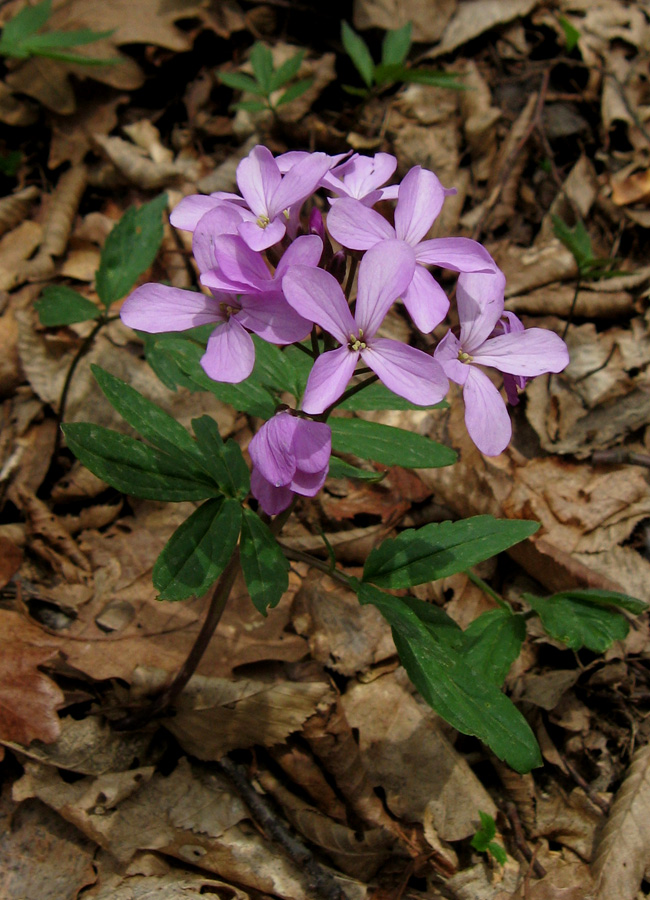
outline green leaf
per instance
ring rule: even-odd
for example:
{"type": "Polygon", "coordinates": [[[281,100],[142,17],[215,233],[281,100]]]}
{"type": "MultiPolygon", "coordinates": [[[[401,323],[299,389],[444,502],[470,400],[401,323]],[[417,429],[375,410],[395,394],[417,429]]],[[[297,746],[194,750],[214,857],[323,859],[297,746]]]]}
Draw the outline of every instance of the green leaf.
{"type": "Polygon", "coordinates": [[[206,348],[194,340],[178,334],[157,335],[155,346],[159,353],[167,353],[185,376],[190,380],[194,390],[207,390],[223,402],[229,404],[239,411],[266,419],[270,418],[275,414],[276,402],[269,390],[260,383],[259,371],[256,367],[248,379],[238,384],[229,384],[214,381],[202,369],[200,362],[206,348]]]}
{"type": "Polygon", "coordinates": [[[273,61],[272,54],[269,48],[261,42],[256,42],[253,46],[250,52],[250,61],[257,81],[267,96],[271,91],[271,81],[273,73],[273,61]]]}
{"type": "Polygon", "coordinates": [[[286,61],[273,72],[270,83],[270,92],[278,90],[297,76],[305,54],[305,50],[301,50],[297,54],[286,61]]]}
{"type": "Polygon", "coordinates": [[[205,481],[210,481],[212,476],[209,464],[205,460],[196,442],[187,430],[170,415],[130,386],[97,365],[92,365],[91,369],[100,388],[111,404],[129,424],[156,447],[177,460],[177,470],[205,481]]]}
{"type": "Polygon", "coordinates": [[[250,112],[258,112],[268,110],[269,106],[267,102],[257,101],[252,100],[250,101],[240,101],[232,105],[237,109],[241,109],[250,112]]]}
{"type": "Polygon", "coordinates": [[[385,477],[386,472],[378,472],[365,470],[352,465],[335,456],[330,456],[328,477],[337,478],[352,478],[369,482],[381,482],[385,477]]]}
{"type": "Polygon", "coordinates": [[[332,447],[342,453],[351,453],[362,458],[372,459],[386,465],[399,465],[406,468],[440,467],[453,464],[457,458],[455,451],[418,434],[401,429],[359,419],[329,418],[328,423],[332,430],[332,447]]]}
{"type": "Polygon", "coordinates": [[[250,490],[250,475],[240,447],[234,440],[230,439],[224,444],[220,435],[217,423],[209,415],[205,415],[192,421],[192,426],[205,464],[225,494],[243,500],[248,494],[250,490]]]}
{"type": "Polygon", "coordinates": [[[471,846],[480,852],[485,852],[489,843],[493,840],[496,834],[496,823],[492,816],[484,812],[479,810],[480,821],[481,825],[473,837],[471,842],[471,846]]]}
{"type": "Polygon", "coordinates": [[[403,64],[408,54],[412,40],[412,23],[410,22],[398,29],[388,31],[385,36],[382,43],[382,54],[381,61],[386,66],[403,64]]]}
{"type": "Polygon", "coordinates": [[[252,510],[243,508],[242,534],[240,549],[242,569],[248,590],[254,605],[261,614],[267,616],[267,607],[275,607],[288,587],[288,576],[289,564],[271,531],[252,510]]]}
{"type": "Polygon", "coordinates": [[[72,289],[62,285],[49,285],[43,289],[40,299],[34,303],[42,326],[49,327],[67,325],[79,322],[94,320],[100,316],[101,311],[95,304],[72,289]]]}
{"type": "Polygon", "coordinates": [[[411,68],[404,69],[399,80],[411,83],[416,83],[454,90],[462,91],[467,90],[467,86],[457,79],[460,77],[454,73],[447,73],[442,71],[422,68],[416,69],[411,68]]]}
{"type": "Polygon", "coordinates": [[[142,332],[136,332],[143,342],[146,361],[159,379],[169,390],[175,391],[179,386],[194,391],[198,389],[195,383],[185,375],[171,354],[165,350],[164,338],[161,342],[159,334],[149,334],[142,332]]]}
{"type": "Polygon", "coordinates": [[[523,520],[498,520],[487,514],[453,522],[432,523],[417,529],[408,529],[393,539],[388,539],[371,552],[365,563],[363,580],[374,582],[380,586],[395,589],[406,588],[438,579],[462,571],[479,562],[489,558],[530,536],[538,530],[539,523],[523,520]]]}
{"type": "Polygon", "coordinates": [[[286,92],[284,92],[275,105],[276,108],[292,101],[303,95],[313,84],[313,78],[308,78],[306,79],[301,79],[289,87],[286,92]]]}
{"type": "Polygon", "coordinates": [[[598,605],[582,597],[574,597],[558,594],[545,598],[525,593],[523,597],[538,615],[544,628],[550,636],[563,643],[571,649],[577,650],[584,646],[596,653],[604,653],[614,641],[625,639],[630,626],[627,621],[620,613],[605,606],[598,605]]]}
{"type": "Polygon", "coordinates": [[[519,656],[526,633],[525,617],[520,614],[513,614],[506,609],[497,609],[487,611],[475,619],[464,631],[465,643],[463,657],[467,664],[487,680],[500,687],[515,659],[519,656]]]}
{"type": "Polygon", "coordinates": [[[435,711],[460,732],[476,736],[490,747],[496,755],[517,771],[526,772],[542,763],[540,751],[534,736],[524,717],[509,699],[492,683],[484,679],[464,661],[462,655],[445,641],[435,639],[433,629],[427,628],[402,598],[388,595],[370,585],[355,582],[361,604],[369,603],[376,606],[392,627],[394,641],[402,663],[414,684],[424,699],[435,711]]]}
{"type": "Polygon", "coordinates": [[[45,58],[77,65],[90,66],[108,66],[120,64],[122,60],[116,57],[112,58],[101,58],[93,57],[61,50],[49,50],[44,48],[40,50],[31,52],[30,55],[36,55],[45,58]]]}
{"type": "Polygon", "coordinates": [[[487,852],[495,859],[497,863],[503,866],[507,863],[507,854],[504,848],[499,844],[492,841],[487,846],[487,852]]]}
{"type": "Polygon", "coordinates": [[[372,87],[374,79],[374,71],[375,65],[367,45],[363,38],[359,35],[343,20],[341,26],[341,38],[344,48],[351,59],[368,88],[372,87]]]}
{"type": "Polygon", "coordinates": [[[367,89],[343,84],[342,87],[344,92],[350,95],[364,98],[368,97],[371,92],[367,89]]]}
{"type": "Polygon", "coordinates": [[[18,149],[5,154],[0,153],[0,172],[9,177],[14,177],[23,161],[23,154],[18,149]]]}
{"type": "Polygon", "coordinates": [[[564,34],[566,51],[570,54],[574,50],[577,45],[581,35],[579,30],[566,18],[560,15],[558,19],[564,34]]]}
{"type": "Polygon", "coordinates": [[[49,20],[51,13],[51,0],[42,0],[42,2],[32,6],[26,6],[4,25],[0,39],[0,54],[17,58],[27,58],[30,54],[22,49],[22,45],[28,36],[33,34],[49,20]]]}
{"type": "MultiPolygon", "coordinates": [[[[427,407],[418,406],[394,393],[379,382],[375,382],[352,396],[337,406],[337,409],[352,411],[399,410],[447,409],[449,405],[446,400],[441,401],[437,404],[427,407]]],[[[305,384],[313,362],[308,360],[306,369],[305,384]]],[[[304,383],[301,392],[304,392],[304,383]]]]}
{"type": "Polygon", "coordinates": [[[162,214],[166,206],[167,198],[165,193],[137,209],[131,206],[109,233],[102,251],[100,263],[96,278],[96,289],[101,300],[107,308],[114,302],[125,296],[131,289],[139,276],[151,266],[158,252],[163,236],[162,214]]]}
{"type": "Polygon", "coordinates": [[[39,53],[44,50],[86,45],[103,39],[110,36],[114,33],[114,29],[98,32],[87,29],[80,29],[71,31],[55,31],[31,35],[23,45],[29,48],[32,53],[39,53]]]}
{"type": "Polygon", "coordinates": [[[235,500],[219,498],[209,500],[203,504],[184,522],[174,532],[156,561],[153,571],[153,582],[161,600],[182,600],[194,596],[201,597],[218,578],[229,561],[236,546],[241,524],[241,507],[235,500]]]}
{"type": "Polygon", "coordinates": [[[173,502],[184,500],[201,500],[216,496],[220,493],[216,486],[207,480],[203,481],[190,475],[185,476],[178,473],[179,465],[178,460],[128,436],[92,423],[74,423],[62,426],[68,446],[85,466],[105,482],[123,493],[145,498],[173,502]]]}
{"type": "Polygon", "coordinates": [[[635,615],[639,615],[649,609],[650,605],[646,602],[619,592],[594,589],[577,589],[560,592],[552,596],[564,599],[579,600],[587,601],[596,605],[608,607],[613,606],[624,609],[629,612],[635,615]]]}
{"type": "Polygon", "coordinates": [[[404,80],[404,74],[409,71],[403,65],[397,64],[388,65],[381,63],[375,67],[374,78],[377,85],[381,87],[397,83],[404,80]]]}
{"type": "Polygon", "coordinates": [[[560,216],[552,215],[553,230],[555,235],[572,254],[581,273],[585,271],[595,259],[592,248],[591,237],[581,220],[572,229],[560,216]]]}
{"type": "MultiPolygon", "coordinates": [[[[299,379],[301,370],[296,368],[302,360],[303,354],[299,351],[300,360],[293,362],[291,357],[287,351],[282,351],[276,346],[255,335],[251,335],[255,346],[255,366],[253,374],[259,383],[276,392],[290,392],[297,398],[296,389],[300,386],[296,383],[299,379]]],[[[306,356],[304,358],[307,362],[305,381],[313,362],[306,356]]],[[[302,384],[301,393],[304,386],[302,384]]]]}
{"type": "Polygon", "coordinates": [[[232,89],[245,91],[251,93],[259,95],[266,96],[266,91],[248,74],[237,72],[218,72],[218,77],[221,82],[232,89]]]}

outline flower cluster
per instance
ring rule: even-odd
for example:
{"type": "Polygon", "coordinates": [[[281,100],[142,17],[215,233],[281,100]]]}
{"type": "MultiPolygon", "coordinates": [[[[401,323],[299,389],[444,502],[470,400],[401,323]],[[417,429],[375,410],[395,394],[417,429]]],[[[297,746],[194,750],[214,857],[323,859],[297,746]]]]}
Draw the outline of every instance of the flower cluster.
{"type": "Polygon", "coordinates": [[[214,322],[215,326],[201,362],[207,374],[217,381],[236,383],[250,376],[256,356],[250,332],[278,346],[301,342],[319,328],[325,339],[325,351],[315,357],[299,410],[283,410],[265,424],[250,443],[253,493],[267,514],[276,514],[288,506],[294,493],[314,497],[327,477],[331,432],[324,420],[345,392],[360,363],[373,372],[386,387],[417,405],[434,405],[447,394],[448,379],[462,385],[467,429],[476,446],[487,455],[498,455],[510,441],[511,425],[504,401],[490,378],[479,367],[490,367],[502,372],[508,401],[514,404],[528,377],[561,370],[569,363],[566,345],[556,334],[537,328],[526,329],[504,306],[505,279],[485,247],[467,237],[425,239],[449,192],[434,174],[416,165],[397,185],[386,186],[398,163],[390,154],[329,156],[323,153],[291,152],[274,158],[267,148],[257,145],[237,168],[238,194],[222,192],[185,197],[170,215],[173,226],[192,232],[193,251],[207,295],[158,284],[145,284],[134,291],[122,306],[122,319],[128,326],[150,333],[179,331],[214,322]],[[447,317],[450,300],[430,270],[431,266],[458,272],[456,299],[459,329],[449,330],[432,354],[379,335],[382,323],[392,304],[400,299],[418,330],[428,334],[447,317]],[[327,230],[318,209],[312,209],[307,228],[302,228],[302,205],[320,189],[330,191],[327,230]],[[396,199],[393,225],[373,207],[379,200],[396,199]],[[349,289],[359,257],[356,298],[340,287],[344,281],[349,289]],[[344,248],[335,253],[331,238],[344,248]]]}

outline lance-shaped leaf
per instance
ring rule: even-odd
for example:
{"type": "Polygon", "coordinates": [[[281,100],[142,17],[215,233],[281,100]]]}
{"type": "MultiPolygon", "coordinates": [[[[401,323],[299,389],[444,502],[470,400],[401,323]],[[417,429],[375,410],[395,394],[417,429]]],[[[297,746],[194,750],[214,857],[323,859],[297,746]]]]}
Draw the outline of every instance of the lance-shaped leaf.
{"type": "Polygon", "coordinates": [[[288,587],[288,575],[289,565],[277,541],[269,529],[254,512],[244,508],[240,550],[242,570],[251,599],[259,612],[266,616],[268,607],[275,607],[288,587]]]}
{"type": "Polygon", "coordinates": [[[40,298],[34,303],[37,311],[41,325],[47,327],[60,326],[97,319],[101,311],[94,303],[70,288],[62,285],[48,285],[43,291],[40,298]]]}
{"type": "Polygon", "coordinates": [[[62,427],[69,447],[86,467],[105,482],[123,493],[145,498],[173,502],[184,500],[201,500],[220,495],[220,490],[206,475],[204,480],[191,474],[179,470],[179,460],[130,437],[98,425],[87,423],[72,423],[62,427]]]}
{"type": "Polygon", "coordinates": [[[241,521],[241,508],[238,502],[232,499],[219,498],[206,501],[174,532],[156,561],[153,571],[153,583],[159,594],[159,599],[172,600],[182,600],[194,596],[202,596],[218,578],[234,552],[239,534],[241,521]]]}
{"type": "Polygon", "coordinates": [[[494,609],[484,613],[471,622],[464,632],[465,642],[463,657],[466,663],[477,672],[481,677],[497,686],[501,686],[513,662],[519,655],[526,633],[525,617],[520,614],[514,614],[506,609],[494,609]]]}
{"type": "Polygon", "coordinates": [[[105,242],[96,279],[96,290],[101,300],[107,308],[114,302],[125,296],[131,289],[140,275],[150,267],[156,256],[162,240],[163,234],[162,214],[166,206],[167,200],[166,193],[138,208],[130,207],[110,232],[105,242]]]}
{"type": "Polygon", "coordinates": [[[582,596],[577,592],[570,594],[557,594],[547,598],[542,598],[529,594],[523,594],[524,598],[540,617],[543,626],[549,635],[575,651],[584,646],[597,653],[605,652],[615,640],[623,640],[629,631],[629,623],[616,609],[592,602],[588,597],[590,592],[585,591],[582,596]]]}
{"type": "Polygon", "coordinates": [[[397,428],[359,419],[330,418],[328,422],[332,431],[332,448],[343,453],[351,453],[362,458],[372,459],[386,465],[399,465],[406,468],[440,467],[453,464],[458,457],[454,451],[423,436],[397,428]]]}
{"type": "Polygon", "coordinates": [[[486,514],[455,522],[430,523],[419,529],[409,529],[401,533],[397,538],[386,540],[368,556],[364,569],[363,581],[370,581],[380,586],[396,589],[410,587],[431,581],[462,571],[483,560],[487,559],[532,535],[540,528],[538,523],[525,520],[498,520],[486,514]]]}
{"type": "Polygon", "coordinates": [[[542,763],[538,745],[528,724],[517,708],[496,686],[467,664],[461,653],[446,640],[444,628],[440,633],[441,640],[437,640],[431,627],[427,627],[412,608],[400,598],[388,595],[370,585],[355,582],[361,604],[369,603],[377,607],[392,628],[393,636],[401,661],[414,684],[427,703],[450,724],[462,733],[476,736],[490,747],[496,755],[519,772],[526,772],[542,763]]]}
{"type": "Polygon", "coordinates": [[[233,439],[229,439],[225,444],[220,436],[217,423],[209,416],[205,415],[197,419],[192,420],[192,426],[196,435],[198,446],[206,466],[226,495],[240,499],[244,499],[250,491],[250,473],[242,454],[241,448],[233,439]]]}

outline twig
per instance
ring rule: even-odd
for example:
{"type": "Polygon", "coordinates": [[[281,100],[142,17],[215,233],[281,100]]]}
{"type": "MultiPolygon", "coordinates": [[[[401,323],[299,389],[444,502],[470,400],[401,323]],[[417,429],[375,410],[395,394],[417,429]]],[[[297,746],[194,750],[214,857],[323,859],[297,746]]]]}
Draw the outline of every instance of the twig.
{"type": "Polygon", "coordinates": [[[504,806],[504,810],[510,822],[513,829],[513,834],[516,845],[527,861],[531,863],[531,867],[537,877],[542,878],[546,875],[546,871],[542,865],[537,861],[536,856],[531,850],[527,843],[515,804],[511,801],[507,801],[504,806]]]}
{"type": "Polygon", "coordinates": [[[650,468],[650,455],[626,450],[623,448],[612,448],[614,449],[596,451],[592,454],[591,463],[595,465],[601,464],[614,465],[635,465],[650,468]]]}
{"type": "Polygon", "coordinates": [[[260,794],[251,783],[242,767],[237,765],[226,756],[221,759],[218,764],[224,773],[232,783],[250,810],[254,818],[270,838],[282,847],[290,858],[305,874],[311,896],[319,897],[323,900],[348,900],[347,896],[333,877],[317,861],[310,850],[289,829],[276,815],[265,796],[260,794]]]}
{"type": "Polygon", "coordinates": [[[590,785],[580,774],[568,759],[560,753],[560,757],[568,772],[576,783],[585,793],[591,802],[606,815],[609,813],[610,806],[610,802],[599,796],[590,785]]]}

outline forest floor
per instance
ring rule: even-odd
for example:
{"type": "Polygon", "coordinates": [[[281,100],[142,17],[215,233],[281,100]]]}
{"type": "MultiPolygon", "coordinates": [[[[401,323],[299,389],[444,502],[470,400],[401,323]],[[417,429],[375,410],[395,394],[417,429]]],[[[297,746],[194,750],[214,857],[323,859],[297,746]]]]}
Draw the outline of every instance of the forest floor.
{"type": "MultiPolygon", "coordinates": [[[[582,900],[634,900],[650,890],[650,787],[650,630],[644,614],[604,653],[569,650],[533,626],[504,687],[523,712],[540,743],[545,766],[521,776],[504,766],[476,739],[457,734],[420,700],[400,666],[389,627],[374,608],[361,607],[334,581],[296,562],[283,601],[263,619],[241,584],[174,715],[127,733],[110,727],[120,710],[132,709],[180,668],[201,626],[204,602],[158,602],[151,578],[155,558],[192,506],[125,497],[76,462],[59,431],[62,395],[73,359],[80,358],[66,391],[64,419],[126,429],[92,378],[93,363],[117,375],[185,423],[207,412],[245,449],[257,424],[207,392],[168,389],[145,361],[142,342],[115,317],[86,345],[93,324],[44,325],[35,305],[46,286],[67,287],[96,304],[95,278],[105,238],[127,209],[167,193],[167,213],[187,194],[235,190],[235,166],[253,148],[395,154],[400,178],[414,165],[427,167],[457,193],[448,198],[430,236],[462,235],[484,242],[506,275],[506,310],[566,337],[572,361],[564,374],[534,380],[513,412],[514,440],[499,458],[482,457],[467,437],[457,393],[446,410],[367,414],[379,421],[435,436],[460,452],[453,467],[413,471],[391,466],[380,483],[331,479],[310,512],[299,513],[286,538],[305,551],[321,546],[323,533],[354,575],[378,540],[402,528],[480,514],[541,521],[537,536],[475,569],[483,580],[517,607],[524,592],[542,595],[569,588],[613,589],[650,602],[650,260],[650,22],[644,4],[617,0],[358,0],[354,3],[227,0],[55,0],[46,31],[86,28],[112,33],[78,51],[118,63],[94,67],[44,57],[6,58],[0,88],[0,493],[0,896],[5,900],[115,900],[188,897],[383,900],[582,900]],[[413,22],[410,65],[435,67],[458,78],[464,89],[399,82],[361,96],[342,89],[364,85],[341,43],[341,19],[352,24],[378,60],[385,31],[413,22]],[[220,81],[220,73],[250,72],[249,50],[257,40],[271,48],[275,66],[304,50],[298,78],[313,79],[308,90],[271,113],[233,108],[243,95],[220,81]],[[481,812],[492,818],[506,863],[472,847],[481,812]]],[[[463,627],[496,603],[468,575],[457,574],[417,589],[417,596],[440,606],[463,627]]],[[[188,288],[198,285],[188,236],[165,224],[160,252],[141,279],[188,288]]],[[[395,312],[387,324],[393,335],[409,339],[408,320],[395,312]]],[[[6,25],[26,3],[12,0],[0,6],[0,25],[6,25]]]]}

